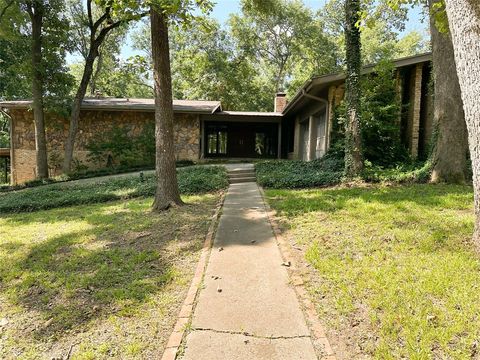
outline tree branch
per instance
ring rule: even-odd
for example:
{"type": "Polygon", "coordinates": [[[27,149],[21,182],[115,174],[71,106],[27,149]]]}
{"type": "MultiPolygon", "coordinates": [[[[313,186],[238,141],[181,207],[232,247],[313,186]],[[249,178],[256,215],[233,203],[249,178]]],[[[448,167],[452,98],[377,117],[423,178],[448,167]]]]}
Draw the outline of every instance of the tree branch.
{"type": "Polygon", "coordinates": [[[15,0],[10,0],[12,1],[8,2],[2,10],[0,14],[0,23],[2,19],[9,7],[13,5],[14,1],[15,0]]]}
{"type": "Polygon", "coordinates": [[[88,19],[89,27],[92,28],[93,28],[92,8],[91,5],[92,0],[87,0],[87,9],[88,19]]]}
{"type": "Polygon", "coordinates": [[[94,23],[91,29],[92,33],[95,34],[98,29],[103,22],[104,21],[110,17],[110,15],[111,7],[106,7],[105,10],[104,14],[94,23]]]}

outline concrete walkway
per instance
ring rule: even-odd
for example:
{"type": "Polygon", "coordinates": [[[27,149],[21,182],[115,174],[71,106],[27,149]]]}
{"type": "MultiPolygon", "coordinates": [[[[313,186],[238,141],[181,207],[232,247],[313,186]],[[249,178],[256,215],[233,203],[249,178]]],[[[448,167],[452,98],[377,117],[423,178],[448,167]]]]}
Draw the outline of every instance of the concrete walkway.
{"type": "Polygon", "coordinates": [[[204,287],[200,292],[198,302],[193,315],[192,329],[186,339],[186,345],[183,360],[248,360],[258,359],[281,360],[317,359],[309,332],[295,292],[289,285],[289,279],[267,217],[263,201],[256,183],[232,184],[228,191],[214,244],[205,274],[204,287]]]}

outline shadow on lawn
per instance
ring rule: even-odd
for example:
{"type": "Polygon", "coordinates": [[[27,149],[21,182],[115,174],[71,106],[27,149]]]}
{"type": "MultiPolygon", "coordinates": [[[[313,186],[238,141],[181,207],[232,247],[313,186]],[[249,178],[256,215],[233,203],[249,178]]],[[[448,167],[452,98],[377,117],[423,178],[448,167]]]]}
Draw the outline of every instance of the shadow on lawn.
{"type": "Polygon", "coordinates": [[[206,226],[204,209],[198,205],[191,205],[167,214],[152,214],[145,211],[112,211],[108,204],[87,207],[86,216],[81,216],[74,208],[50,211],[51,217],[42,219],[31,214],[9,219],[12,224],[27,224],[33,220],[39,223],[86,221],[88,225],[85,230],[68,232],[48,239],[32,246],[11,242],[1,244],[6,249],[21,249],[24,245],[22,256],[0,264],[0,274],[7,274],[5,285],[11,301],[41,315],[42,319],[36,320],[36,324],[28,324],[33,335],[38,338],[60,335],[63,331],[83,325],[88,321],[114,313],[127,316],[138,310],[140,305],[148,300],[150,296],[159,292],[180,276],[182,257],[201,248],[202,241],[206,226]]]}
{"type": "Polygon", "coordinates": [[[321,189],[285,192],[282,190],[270,197],[271,201],[275,206],[281,215],[290,216],[298,214],[320,211],[333,213],[349,207],[355,206],[356,202],[371,203],[377,203],[383,205],[393,205],[397,209],[403,211],[409,211],[409,204],[428,208],[443,207],[448,203],[452,201],[461,202],[466,199],[473,201],[473,192],[471,186],[437,185],[430,185],[418,184],[420,185],[402,186],[355,188],[321,189]]]}

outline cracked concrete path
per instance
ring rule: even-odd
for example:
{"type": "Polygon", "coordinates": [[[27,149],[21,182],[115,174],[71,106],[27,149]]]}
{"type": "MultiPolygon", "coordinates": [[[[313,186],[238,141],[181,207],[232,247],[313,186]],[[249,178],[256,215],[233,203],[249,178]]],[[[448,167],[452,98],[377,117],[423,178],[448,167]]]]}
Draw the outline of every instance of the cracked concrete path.
{"type": "Polygon", "coordinates": [[[205,275],[204,286],[200,292],[198,302],[194,311],[191,331],[187,337],[183,360],[237,360],[267,359],[271,360],[296,359],[312,360],[317,359],[307,325],[294,290],[290,285],[286,268],[282,266],[282,259],[270,225],[259,189],[255,183],[231,184],[227,194],[211,254],[205,275]]]}

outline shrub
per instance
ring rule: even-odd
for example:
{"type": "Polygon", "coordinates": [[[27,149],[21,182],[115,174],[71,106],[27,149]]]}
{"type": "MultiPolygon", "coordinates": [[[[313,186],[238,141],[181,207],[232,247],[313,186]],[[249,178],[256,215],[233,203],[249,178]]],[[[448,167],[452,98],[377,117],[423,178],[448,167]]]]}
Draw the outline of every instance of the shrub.
{"type": "Polygon", "coordinates": [[[285,160],[276,160],[260,162],[255,165],[256,174],[258,183],[262,186],[270,188],[303,188],[323,186],[338,184],[342,179],[344,168],[344,162],[343,158],[334,153],[330,153],[320,159],[309,162],[285,160]]]}
{"type": "MultiPolygon", "coordinates": [[[[0,194],[0,213],[19,212],[29,212],[60,207],[84,204],[105,202],[115,200],[150,196],[154,196],[156,185],[154,174],[145,175],[141,172],[141,176],[129,176],[118,178],[107,179],[97,183],[88,182],[64,184],[56,184],[0,194]]],[[[197,194],[221,190],[228,186],[228,180],[225,167],[211,166],[209,167],[189,167],[178,170],[178,180],[180,192],[184,194],[197,194]]]]}
{"type": "Polygon", "coordinates": [[[178,170],[178,183],[180,192],[184,194],[193,194],[217,191],[217,190],[227,188],[229,183],[226,170],[224,166],[196,166],[178,170]]]}
{"type": "Polygon", "coordinates": [[[155,159],[155,144],[154,123],[147,123],[144,127],[139,135],[135,136],[132,135],[133,130],[131,126],[114,126],[109,131],[96,134],[86,146],[89,152],[89,159],[103,167],[114,167],[153,166],[155,159]]]}
{"type": "Polygon", "coordinates": [[[392,168],[385,168],[373,165],[367,161],[362,175],[363,179],[368,182],[380,182],[403,183],[427,183],[430,178],[432,168],[431,163],[427,161],[428,162],[422,163],[402,164],[392,168]]]}

